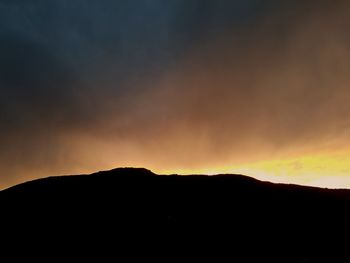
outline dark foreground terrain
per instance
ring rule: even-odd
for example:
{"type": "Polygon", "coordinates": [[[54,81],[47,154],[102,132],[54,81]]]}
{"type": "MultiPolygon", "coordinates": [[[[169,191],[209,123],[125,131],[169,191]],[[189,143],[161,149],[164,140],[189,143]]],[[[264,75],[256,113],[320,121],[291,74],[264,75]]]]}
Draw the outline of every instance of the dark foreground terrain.
{"type": "Polygon", "coordinates": [[[138,257],[140,261],[159,260],[164,262],[175,261],[207,261],[216,262],[220,259],[236,262],[348,262],[350,251],[350,190],[331,190],[291,185],[273,184],[238,175],[198,176],[164,176],[156,175],[145,169],[134,169],[128,168],[96,173],[91,175],[52,177],[22,184],[0,192],[2,238],[6,236],[7,244],[16,247],[23,243],[27,246],[35,246],[40,251],[50,249],[52,257],[62,256],[69,250],[73,251],[83,259],[94,255],[101,260],[105,255],[114,259],[127,258],[129,262],[138,257]]]}

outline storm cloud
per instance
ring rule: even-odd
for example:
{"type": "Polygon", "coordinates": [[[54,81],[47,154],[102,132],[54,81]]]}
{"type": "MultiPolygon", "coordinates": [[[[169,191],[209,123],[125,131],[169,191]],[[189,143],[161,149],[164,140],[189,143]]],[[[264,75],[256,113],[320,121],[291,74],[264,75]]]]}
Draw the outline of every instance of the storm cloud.
{"type": "Polygon", "coordinates": [[[255,160],[275,158],[342,145],[348,140],[350,109],[347,102],[349,91],[349,37],[347,33],[350,21],[347,15],[350,5],[345,0],[322,4],[318,1],[261,1],[257,0],[217,1],[182,0],[88,1],[72,0],[0,1],[0,158],[1,188],[28,179],[54,174],[70,174],[122,166],[144,166],[156,170],[198,169],[204,167],[217,167],[255,160]]]}

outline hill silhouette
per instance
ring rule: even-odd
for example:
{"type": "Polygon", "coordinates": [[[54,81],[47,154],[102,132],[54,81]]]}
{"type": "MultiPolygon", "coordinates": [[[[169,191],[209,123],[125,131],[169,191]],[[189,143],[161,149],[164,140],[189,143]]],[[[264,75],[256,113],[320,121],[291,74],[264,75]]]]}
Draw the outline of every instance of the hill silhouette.
{"type": "Polygon", "coordinates": [[[345,237],[349,235],[350,219],[350,190],[335,190],[264,182],[242,175],[193,176],[157,175],[146,169],[121,168],[88,175],[50,177],[29,182],[15,186],[0,192],[1,222],[12,235],[20,234],[26,237],[39,236],[47,242],[64,238],[66,244],[71,242],[87,250],[113,246],[118,250],[132,249],[130,256],[141,253],[165,254],[165,259],[183,259],[188,252],[196,258],[203,257],[208,258],[210,254],[214,254],[214,259],[223,256],[245,262],[269,260],[271,262],[314,262],[328,259],[337,262],[336,257],[344,257],[347,253],[345,237]]]}

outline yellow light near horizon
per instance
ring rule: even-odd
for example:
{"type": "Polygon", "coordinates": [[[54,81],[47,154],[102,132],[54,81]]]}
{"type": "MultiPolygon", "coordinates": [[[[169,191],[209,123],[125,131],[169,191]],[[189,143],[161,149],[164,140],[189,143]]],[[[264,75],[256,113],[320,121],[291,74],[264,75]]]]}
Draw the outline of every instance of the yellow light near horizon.
{"type": "Polygon", "coordinates": [[[225,174],[230,173],[247,175],[264,181],[269,181],[279,183],[286,183],[331,188],[350,188],[350,153],[344,152],[331,153],[299,156],[291,158],[271,160],[265,160],[256,162],[246,163],[235,166],[217,168],[199,169],[183,169],[163,171],[160,172],[167,173],[190,174],[206,174],[210,175],[219,174],[225,174]]]}

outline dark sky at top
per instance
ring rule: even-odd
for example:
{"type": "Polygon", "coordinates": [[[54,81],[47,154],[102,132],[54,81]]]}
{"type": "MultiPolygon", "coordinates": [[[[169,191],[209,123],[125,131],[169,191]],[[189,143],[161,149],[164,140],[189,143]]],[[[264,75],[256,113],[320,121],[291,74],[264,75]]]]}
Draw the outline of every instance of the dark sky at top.
{"type": "MultiPolygon", "coordinates": [[[[1,178],[10,182],[18,180],[27,172],[31,175],[75,171],[95,156],[81,154],[82,144],[88,152],[96,151],[98,156],[107,151],[110,160],[113,142],[118,150],[114,157],[137,155],[137,160],[148,151],[160,152],[173,146],[169,141],[186,144],[198,135],[197,127],[205,131],[205,147],[199,141],[192,148],[217,152],[218,156],[227,155],[226,141],[232,136],[248,141],[257,135],[246,130],[261,128],[262,139],[268,141],[269,149],[278,143],[287,144],[291,137],[288,130],[299,125],[296,141],[302,140],[309,135],[311,127],[300,127],[299,120],[305,121],[303,111],[316,101],[300,99],[297,107],[289,107],[284,94],[295,100],[317,94],[317,102],[329,96],[330,89],[320,87],[317,93],[312,87],[319,84],[319,77],[305,79],[304,74],[324,75],[321,67],[312,68],[326,54],[338,43],[340,54],[347,43],[342,34],[348,22],[340,13],[346,1],[335,1],[331,4],[322,4],[318,1],[230,0],[127,0],[123,1],[105,0],[0,0],[0,146],[0,162],[1,178]],[[287,84],[285,93],[267,81],[266,76],[274,76],[276,69],[288,83],[301,81],[295,75],[303,76],[296,95],[292,86],[287,84]],[[324,50],[313,47],[325,40],[324,50]],[[289,75],[285,72],[301,68],[301,72],[289,75]],[[80,144],[74,145],[75,138],[85,138],[80,144]],[[333,36],[327,38],[320,28],[326,33],[333,32],[333,36]],[[153,136],[161,137],[160,142],[153,142],[153,136]],[[307,81],[312,90],[304,90],[307,81]],[[241,128],[234,128],[239,120],[241,128]],[[272,129],[276,134],[269,138],[272,129]],[[277,99],[271,102],[271,94],[277,99]],[[292,118],[286,123],[282,122],[287,118],[292,118]],[[305,56],[314,57],[305,61],[305,56]],[[127,145],[131,142],[133,151],[127,145]],[[110,144],[106,149],[104,143],[110,144]]],[[[335,74],[343,76],[344,61],[329,61],[340,68],[335,74]]],[[[334,84],[335,76],[331,75],[321,82],[334,84]]],[[[311,110],[308,117],[317,118],[319,110],[311,110]]],[[[168,167],[184,166],[188,165],[179,160],[168,167]]],[[[194,162],[200,163],[210,157],[197,156],[194,162]]],[[[176,159],[177,151],[168,152],[169,158],[176,159]]],[[[147,159],[134,165],[148,164],[147,159]]],[[[342,114],[347,114],[347,109],[341,109],[342,114]]],[[[155,153],[152,160],[160,157],[155,153]]],[[[191,151],[190,157],[197,155],[191,151]]]]}
{"type": "Polygon", "coordinates": [[[257,17],[267,6],[269,1],[248,0],[234,1],[187,1],[183,0],[169,1],[154,0],[148,1],[136,0],[132,1],[54,0],[0,1],[0,42],[1,119],[0,126],[2,131],[13,128],[18,129],[18,125],[31,125],[35,122],[41,122],[42,118],[60,118],[74,122],[85,118],[90,107],[100,107],[101,101],[96,101],[95,93],[102,93],[106,90],[116,96],[120,96],[128,90],[142,88],[133,86],[132,82],[148,74],[153,70],[164,70],[168,67],[177,63],[179,59],[225,30],[244,25],[257,17]]]}

